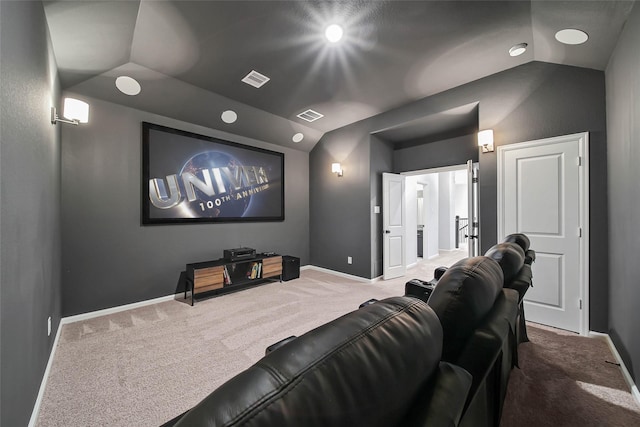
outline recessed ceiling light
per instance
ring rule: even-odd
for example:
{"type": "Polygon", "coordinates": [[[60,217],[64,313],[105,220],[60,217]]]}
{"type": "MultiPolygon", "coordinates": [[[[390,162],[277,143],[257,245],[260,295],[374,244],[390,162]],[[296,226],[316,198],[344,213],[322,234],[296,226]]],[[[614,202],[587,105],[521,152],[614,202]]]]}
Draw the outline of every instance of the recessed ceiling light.
{"type": "Polygon", "coordinates": [[[528,44],[526,43],[522,43],[512,46],[509,50],[509,52],[510,56],[514,57],[518,56],[522,54],[526,51],[528,44]]]}
{"type": "Polygon", "coordinates": [[[584,43],[588,40],[588,34],[581,30],[577,29],[564,29],[559,31],[555,35],[555,37],[559,42],[570,45],[576,45],[584,43]]]}
{"type": "Polygon", "coordinates": [[[328,40],[330,42],[335,43],[339,41],[342,37],[343,35],[343,30],[341,26],[336,24],[331,24],[326,28],[325,32],[325,36],[328,40]]]}
{"type": "Polygon", "coordinates": [[[301,133],[295,133],[292,138],[293,142],[298,143],[302,141],[304,137],[305,136],[301,133]]]}
{"type": "Polygon", "coordinates": [[[133,96],[139,94],[141,91],[141,87],[139,83],[134,79],[130,77],[126,76],[119,76],[115,82],[116,87],[123,93],[127,95],[133,96]]]}
{"type": "Polygon", "coordinates": [[[231,110],[227,110],[222,113],[221,118],[224,122],[229,124],[234,123],[237,119],[237,113],[231,110]]]}

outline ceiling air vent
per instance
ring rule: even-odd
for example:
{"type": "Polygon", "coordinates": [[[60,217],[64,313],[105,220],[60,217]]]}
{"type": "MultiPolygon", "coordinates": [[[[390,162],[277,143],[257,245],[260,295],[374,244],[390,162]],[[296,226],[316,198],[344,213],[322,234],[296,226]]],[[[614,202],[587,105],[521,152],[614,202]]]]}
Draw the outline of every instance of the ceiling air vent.
{"type": "Polygon", "coordinates": [[[299,114],[296,116],[308,122],[313,122],[323,117],[324,117],[324,115],[315,111],[311,109],[309,109],[299,114]]]}
{"type": "Polygon", "coordinates": [[[254,70],[253,70],[242,79],[242,82],[246,83],[254,87],[259,88],[269,81],[270,78],[254,70]]]}

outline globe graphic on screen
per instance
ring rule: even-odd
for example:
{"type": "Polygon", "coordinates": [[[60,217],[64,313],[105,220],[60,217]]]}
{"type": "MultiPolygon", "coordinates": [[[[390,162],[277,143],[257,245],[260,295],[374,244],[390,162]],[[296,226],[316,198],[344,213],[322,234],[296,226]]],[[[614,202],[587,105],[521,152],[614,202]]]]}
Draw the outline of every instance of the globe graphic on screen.
{"type": "MultiPolygon", "coordinates": [[[[208,169],[212,179],[215,194],[209,196],[195,187],[196,200],[192,201],[184,200],[182,206],[194,217],[242,217],[251,203],[251,195],[237,199],[235,188],[225,173],[221,171],[221,176],[226,192],[219,188],[211,169],[222,168],[227,168],[233,176],[236,176],[237,168],[243,166],[238,160],[228,154],[217,151],[209,151],[198,154],[185,163],[180,173],[190,172],[199,179],[203,181],[203,170],[208,169]]],[[[185,187],[180,190],[186,195],[185,187]]],[[[185,186],[181,181],[180,186],[185,186]]]]}

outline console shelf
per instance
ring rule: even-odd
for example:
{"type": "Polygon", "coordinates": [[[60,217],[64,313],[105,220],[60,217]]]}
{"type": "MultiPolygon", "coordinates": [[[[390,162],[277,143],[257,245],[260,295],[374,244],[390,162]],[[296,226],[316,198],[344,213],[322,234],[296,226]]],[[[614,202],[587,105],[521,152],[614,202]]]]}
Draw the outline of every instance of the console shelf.
{"type": "Polygon", "coordinates": [[[207,294],[211,296],[228,293],[258,285],[269,281],[278,280],[282,281],[282,255],[258,255],[251,258],[233,261],[224,259],[188,264],[186,266],[186,277],[185,300],[187,296],[187,291],[191,291],[191,305],[193,306],[196,294],[207,294]]]}

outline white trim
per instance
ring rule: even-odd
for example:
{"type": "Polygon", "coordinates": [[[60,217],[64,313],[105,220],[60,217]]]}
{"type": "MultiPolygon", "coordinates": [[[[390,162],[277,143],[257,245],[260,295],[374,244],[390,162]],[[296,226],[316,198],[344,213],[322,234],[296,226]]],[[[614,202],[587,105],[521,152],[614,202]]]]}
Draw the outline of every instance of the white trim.
{"type": "Polygon", "coordinates": [[[62,318],[60,324],[67,324],[98,317],[141,307],[167,301],[174,300],[177,296],[184,295],[182,292],[178,294],[173,294],[153,299],[138,302],[104,309],[76,315],[62,318]]]}
{"type": "Polygon", "coordinates": [[[608,345],[616,360],[618,364],[619,363],[622,374],[629,388],[632,395],[635,399],[636,403],[640,406],[640,394],[639,390],[619,353],[613,342],[608,334],[591,331],[589,331],[588,335],[593,337],[602,338],[606,340],[608,345]]]}
{"type": "Polygon", "coordinates": [[[335,275],[345,278],[355,280],[360,282],[369,283],[374,283],[379,280],[379,278],[369,279],[336,271],[321,267],[311,265],[305,266],[304,270],[310,269],[335,275]]]}
{"type": "Polygon", "coordinates": [[[504,176],[503,164],[506,151],[565,142],[578,139],[579,155],[583,158],[579,170],[579,218],[582,235],[580,240],[579,257],[581,265],[580,272],[580,297],[583,303],[582,313],[580,317],[580,335],[585,336],[589,335],[589,313],[590,309],[589,302],[589,271],[590,267],[589,260],[589,190],[590,186],[589,179],[589,132],[583,132],[578,133],[506,145],[497,147],[497,242],[504,238],[504,211],[505,207],[503,197],[504,176]]]}
{"type": "Polygon", "coordinates": [[[589,156],[589,132],[584,132],[582,137],[579,142],[579,152],[582,159],[580,165],[580,184],[583,185],[579,192],[580,225],[582,232],[582,238],[580,239],[581,273],[582,284],[581,295],[583,305],[581,325],[581,335],[588,335],[590,326],[589,322],[590,302],[590,277],[589,273],[590,269],[589,253],[590,237],[589,218],[590,212],[589,205],[590,207],[589,195],[590,191],[589,170],[590,161],[589,156]]]}
{"type": "Polygon", "coordinates": [[[49,357],[43,376],[39,390],[32,412],[31,417],[28,424],[28,427],[34,427],[36,423],[49,376],[53,362],[59,339],[61,333],[62,325],[62,318],[58,325],[52,348],[49,357]]]}

